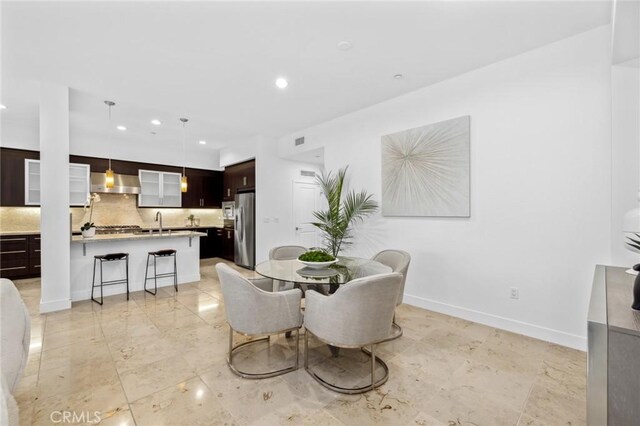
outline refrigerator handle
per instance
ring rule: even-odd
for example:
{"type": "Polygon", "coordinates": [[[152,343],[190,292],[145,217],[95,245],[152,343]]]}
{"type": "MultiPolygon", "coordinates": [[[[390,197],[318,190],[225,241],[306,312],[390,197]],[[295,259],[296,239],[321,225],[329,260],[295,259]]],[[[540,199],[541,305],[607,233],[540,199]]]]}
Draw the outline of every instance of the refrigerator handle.
{"type": "Polygon", "coordinates": [[[236,230],[238,233],[238,239],[240,242],[244,240],[244,217],[243,219],[244,212],[244,208],[245,207],[241,206],[238,208],[238,212],[236,216],[236,230]]]}

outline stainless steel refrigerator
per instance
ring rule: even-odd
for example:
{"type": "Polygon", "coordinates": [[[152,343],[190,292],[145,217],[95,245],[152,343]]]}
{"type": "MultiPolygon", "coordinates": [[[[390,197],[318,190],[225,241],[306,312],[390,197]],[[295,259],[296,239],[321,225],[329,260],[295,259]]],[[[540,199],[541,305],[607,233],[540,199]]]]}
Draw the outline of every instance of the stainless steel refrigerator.
{"type": "Polygon", "coordinates": [[[253,270],[255,266],[255,193],[251,192],[247,193],[238,193],[235,197],[235,212],[234,235],[234,258],[235,264],[253,270]]]}

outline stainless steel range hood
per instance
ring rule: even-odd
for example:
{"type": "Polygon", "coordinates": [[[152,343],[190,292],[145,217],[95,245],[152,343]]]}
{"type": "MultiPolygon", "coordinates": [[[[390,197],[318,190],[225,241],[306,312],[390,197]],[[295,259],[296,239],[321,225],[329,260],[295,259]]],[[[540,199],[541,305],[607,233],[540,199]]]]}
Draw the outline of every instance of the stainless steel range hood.
{"type": "Polygon", "coordinates": [[[91,173],[91,192],[102,193],[131,194],[139,194],[141,191],[139,177],[134,175],[130,175],[114,174],[114,188],[106,188],[106,177],[105,173],[91,173]]]}

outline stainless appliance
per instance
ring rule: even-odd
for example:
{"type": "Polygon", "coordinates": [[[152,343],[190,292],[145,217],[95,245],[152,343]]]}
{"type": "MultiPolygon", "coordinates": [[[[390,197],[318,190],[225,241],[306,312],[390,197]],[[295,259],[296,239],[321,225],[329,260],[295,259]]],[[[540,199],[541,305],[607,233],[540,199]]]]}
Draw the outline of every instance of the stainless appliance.
{"type": "Polygon", "coordinates": [[[234,220],[235,218],[235,202],[231,201],[233,202],[222,202],[223,219],[228,220],[234,220]]]}
{"type": "Polygon", "coordinates": [[[234,260],[237,265],[253,270],[255,265],[255,193],[250,192],[246,193],[238,193],[235,197],[235,213],[234,236],[234,260]]]}
{"type": "Polygon", "coordinates": [[[132,175],[114,174],[114,188],[106,188],[106,174],[93,172],[90,176],[91,180],[91,192],[104,193],[133,194],[140,194],[141,190],[140,181],[138,176],[132,175]]]}
{"type": "Polygon", "coordinates": [[[106,225],[102,226],[96,226],[96,234],[116,234],[135,233],[141,231],[141,227],[138,225],[106,225]]]}

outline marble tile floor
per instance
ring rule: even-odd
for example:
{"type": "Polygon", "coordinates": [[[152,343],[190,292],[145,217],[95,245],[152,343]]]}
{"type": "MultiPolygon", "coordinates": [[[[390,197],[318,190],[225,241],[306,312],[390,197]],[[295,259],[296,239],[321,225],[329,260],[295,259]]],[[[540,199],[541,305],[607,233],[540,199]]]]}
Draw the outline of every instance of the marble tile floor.
{"type": "MultiPolygon", "coordinates": [[[[181,285],[177,294],[169,287],[152,296],[139,291],[127,302],[124,296],[107,297],[102,307],[89,301],[76,303],[68,311],[39,315],[40,283],[38,279],[15,281],[33,318],[31,348],[24,376],[15,395],[19,405],[21,425],[51,425],[53,412],[70,411],[85,418],[75,424],[125,425],[372,425],[585,425],[586,355],[582,352],[406,305],[397,308],[397,320],[404,330],[402,338],[379,346],[378,353],[390,367],[390,381],[376,390],[362,395],[350,396],[333,393],[317,384],[302,367],[294,373],[263,380],[245,380],[231,373],[225,362],[228,338],[224,307],[214,266],[218,259],[202,261],[202,278],[199,282],[181,285]]],[[[339,359],[331,358],[326,346],[311,340],[310,362],[313,368],[343,385],[357,377],[367,377],[368,359],[358,350],[343,350],[339,359]]],[[[283,366],[294,360],[294,340],[279,336],[268,344],[258,343],[242,351],[237,358],[240,368],[252,371],[283,366]]]]}

